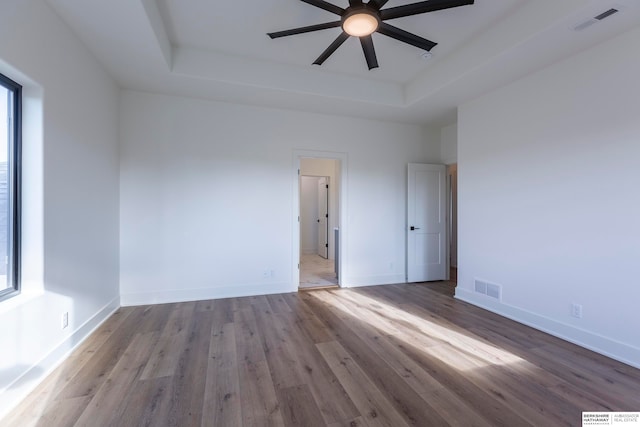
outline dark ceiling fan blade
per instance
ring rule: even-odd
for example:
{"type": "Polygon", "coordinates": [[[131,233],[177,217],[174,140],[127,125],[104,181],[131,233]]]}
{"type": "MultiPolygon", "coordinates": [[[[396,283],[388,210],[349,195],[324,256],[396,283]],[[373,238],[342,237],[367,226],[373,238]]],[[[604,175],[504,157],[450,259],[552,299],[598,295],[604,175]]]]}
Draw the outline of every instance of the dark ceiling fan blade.
{"type": "Polygon", "coordinates": [[[378,68],[378,64],[373,42],[371,35],[367,36],[361,37],[360,38],[361,43],[365,57],[369,70],[374,68],[378,68]]]}
{"type": "Polygon", "coordinates": [[[362,0],[349,0],[350,7],[351,6],[359,6],[363,4],[362,0]]]}
{"type": "Polygon", "coordinates": [[[337,22],[332,22],[321,24],[303,27],[287,30],[270,33],[267,34],[271,39],[288,36],[310,32],[332,28],[341,26],[341,21],[335,21],[337,22]]]}
{"type": "Polygon", "coordinates": [[[370,0],[368,4],[374,8],[374,9],[379,10],[389,1],[387,0],[370,0]]]}
{"type": "Polygon", "coordinates": [[[430,51],[437,43],[423,38],[411,33],[383,22],[379,26],[377,30],[378,33],[382,34],[395,39],[412,45],[425,50],[430,51]]]}
{"type": "Polygon", "coordinates": [[[327,2],[323,0],[300,0],[302,1],[309,4],[325,10],[333,13],[338,15],[342,15],[344,13],[344,9],[332,4],[327,2]]]}
{"type": "Polygon", "coordinates": [[[428,0],[420,2],[391,8],[380,11],[380,15],[382,20],[392,19],[441,10],[451,8],[473,4],[475,0],[428,0]]]}
{"type": "Polygon", "coordinates": [[[319,57],[315,60],[313,64],[317,65],[321,65],[350,37],[347,33],[343,31],[319,57]]]}

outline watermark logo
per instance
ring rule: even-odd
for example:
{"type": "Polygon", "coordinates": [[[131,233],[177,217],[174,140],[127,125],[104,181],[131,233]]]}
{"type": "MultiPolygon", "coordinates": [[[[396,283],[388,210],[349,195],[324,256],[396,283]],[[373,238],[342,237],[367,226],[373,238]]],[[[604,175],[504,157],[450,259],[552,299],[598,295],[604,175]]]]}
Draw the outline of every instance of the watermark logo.
{"type": "Polygon", "coordinates": [[[582,412],[582,426],[611,426],[640,427],[640,412],[582,412]]]}

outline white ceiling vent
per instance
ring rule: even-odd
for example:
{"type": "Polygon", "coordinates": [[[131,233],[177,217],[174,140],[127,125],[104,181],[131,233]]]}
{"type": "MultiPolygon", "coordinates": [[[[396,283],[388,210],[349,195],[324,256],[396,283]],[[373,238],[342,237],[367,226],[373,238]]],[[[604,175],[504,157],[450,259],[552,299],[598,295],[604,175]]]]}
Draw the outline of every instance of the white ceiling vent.
{"type": "Polygon", "coordinates": [[[575,31],[580,31],[585,29],[613,15],[621,11],[621,6],[616,6],[604,11],[593,17],[579,23],[573,26],[572,29],[575,31]]]}

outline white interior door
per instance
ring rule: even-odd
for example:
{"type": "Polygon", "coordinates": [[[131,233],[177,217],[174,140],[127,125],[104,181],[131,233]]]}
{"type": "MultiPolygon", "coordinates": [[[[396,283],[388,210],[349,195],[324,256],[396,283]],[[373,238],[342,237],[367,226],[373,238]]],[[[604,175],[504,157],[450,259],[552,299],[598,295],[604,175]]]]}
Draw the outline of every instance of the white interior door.
{"type": "Polygon", "coordinates": [[[318,221],[317,219],[318,227],[318,247],[317,254],[324,258],[328,258],[328,197],[329,180],[328,177],[323,177],[318,180],[318,221]]]}
{"type": "Polygon", "coordinates": [[[442,165],[420,164],[408,164],[408,184],[407,265],[407,282],[446,280],[446,257],[446,167],[442,165]]]}

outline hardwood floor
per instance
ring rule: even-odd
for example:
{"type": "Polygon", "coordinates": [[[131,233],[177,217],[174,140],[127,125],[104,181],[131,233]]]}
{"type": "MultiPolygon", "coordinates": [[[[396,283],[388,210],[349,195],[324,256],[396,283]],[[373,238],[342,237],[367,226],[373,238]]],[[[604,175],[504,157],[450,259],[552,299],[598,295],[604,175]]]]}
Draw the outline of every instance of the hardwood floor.
{"type": "Polygon", "coordinates": [[[582,411],[640,411],[640,371],[452,298],[453,287],[446,282],[318,291],[120,309],[88,339],[17,408],[1,422],[2,426],[351,426],[579,426],[582,411]]]}

